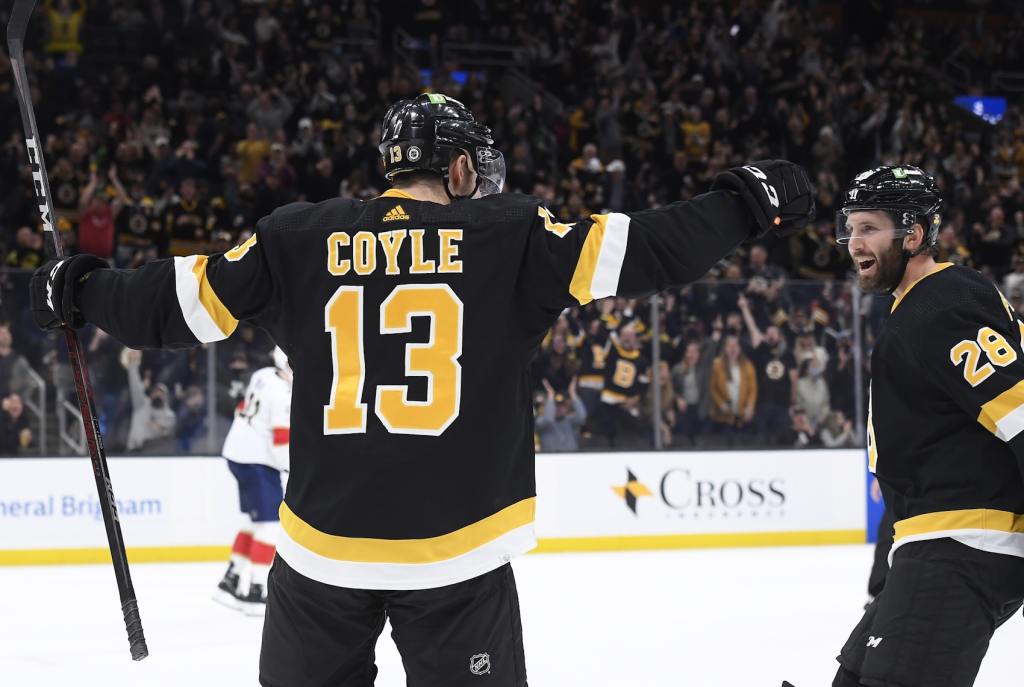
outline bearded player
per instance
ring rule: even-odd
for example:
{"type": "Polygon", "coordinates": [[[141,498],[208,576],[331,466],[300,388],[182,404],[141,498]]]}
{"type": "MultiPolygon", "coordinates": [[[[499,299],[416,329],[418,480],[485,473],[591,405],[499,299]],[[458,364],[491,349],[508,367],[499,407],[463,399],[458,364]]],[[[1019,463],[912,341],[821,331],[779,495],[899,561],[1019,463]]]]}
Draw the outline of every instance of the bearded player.
{"type": "Polygon", "coordinates": [[[892,295],[891,312],[872,352],[868,426],[868,459],[895,522],[889,572],[880,595],[872,602],[842,650],[833,686],[965,687],[972,685],[995,629],[1020,608],[1024,597],[1024,396],[1024,327],[998,288],[975,270],[934,261],[942,201],[934,180],[920,168],[880,167],[856,176],[837,218],[837,239],[848,246],[863,290],[892,295]]]}

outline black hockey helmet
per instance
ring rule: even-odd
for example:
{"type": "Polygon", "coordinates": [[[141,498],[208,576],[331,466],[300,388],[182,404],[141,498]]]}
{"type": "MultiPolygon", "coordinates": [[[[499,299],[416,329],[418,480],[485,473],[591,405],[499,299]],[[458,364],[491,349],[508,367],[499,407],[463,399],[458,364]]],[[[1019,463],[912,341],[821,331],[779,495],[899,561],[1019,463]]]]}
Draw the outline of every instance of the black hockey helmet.
{"type": "Polygon", "coordinates": [[[494,142],[489,127],[477,121],[472,112],[459,101],[441,94],[428,93],[396,102],[385,114],[381,129],[381,141],[378,147],[383,159],[386,179],[391,180],[403,172],[426,171],[438,173],[444,180],[446,191],[453,197],[448,187],[448,172],[452,153],[466,152],[478,175],[477,188],[482,196],[500,192],[504,184],[505,164],[501,152],[492,146],[494,142]]]}
{"type": "Polygon", "coordinates": [[[892,239],[901,239],[913,232],[913,224],[921,224],[925,232],[924,239],[918,253],[936,244],[941,221],[942,200],[934,178],[918,167],[910,166],[883,166],[863,172],[855,177],[845,195],[844,202],[836,217],[836,238],[839,243],[848,243],[851,237],[851,231],[846,221],[850,213],[860,210],[884,211],[892,218],[896,228],[892,239]]]}

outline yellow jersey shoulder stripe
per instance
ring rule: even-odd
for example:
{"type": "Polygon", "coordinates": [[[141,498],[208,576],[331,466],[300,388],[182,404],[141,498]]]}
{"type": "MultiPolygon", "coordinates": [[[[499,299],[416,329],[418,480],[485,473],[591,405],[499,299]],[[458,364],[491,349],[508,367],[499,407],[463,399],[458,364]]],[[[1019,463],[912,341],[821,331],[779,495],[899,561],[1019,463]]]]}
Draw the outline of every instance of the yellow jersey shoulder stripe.
{"type": "Polygon", "coordinates": [[[206,343],[223,340],[230,336],[237,327],[238,321],[230,312],[217,295],[207,277],[206,270],[208,258],[202,254],[184,257],[175,257],[174,261],[176,294],[185,322],[199,342],[206,343]]]}
{"type": "Polygon", "coordinates": [[[1019,434],[1024,428],[1024,379],[982,406],[978,418],[978,422],[983,425],[986,429],[1004,441],[1009,441],[1019,434]]]}
{"type": "Polygon", "coordinates": [[[439,562],[466,554],[514,530],[534,522],[536,498],[530,497],[513,504],[489,516],[455,531],[432,538],[395,540],[338,536],[320,531],[302,520],[283,501],[280,507],[280,521],[285,534],[297,545],[323,558],[352,563],[425,564],[439,562]]]}
{"type": "Polygon", "coordinates": [[[630,220],[628,216],[620,213],[590,215],[593,222],[583,245],[569,288],[570,293],[581,305],[616,294],[628,242],[630,220]]]}

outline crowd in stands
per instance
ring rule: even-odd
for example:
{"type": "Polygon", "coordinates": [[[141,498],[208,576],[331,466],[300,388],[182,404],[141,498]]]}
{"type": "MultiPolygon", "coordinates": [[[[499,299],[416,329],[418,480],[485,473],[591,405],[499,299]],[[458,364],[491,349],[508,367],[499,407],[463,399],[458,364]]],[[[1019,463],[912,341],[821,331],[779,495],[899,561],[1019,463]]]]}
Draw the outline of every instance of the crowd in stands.
{"type": "MultiPolygon", "coordinates": [[[[968,10],[939,1],[834,4],[780,0],[598,3],[405,0],[386,10],[364,0],[334,2],[209,0],[47,0],[31,26],[26,62],[61,236],[67,249],[97,254],[122,268],[160,257],[222,251],[248,238],[260,217],[290,201],[374,197],[386,188],[377,151],[380,117],[391,102],[429,89],[458,97],[492,128],[509,164],[507,189],[534,194],[560,219],[663,205],[703,193],[720,170],[755,159],[784,157],[806,165],[817,188],[817,220],[795,238],[745,246],[713,270],[707,281],[663,296],[655,324],[648,303],[611,299],[565,312],[533,364],[541,448],[651,446],[658,416],[662,446],[758,445],[835,446],[858,444],[855,368],[888,310],[881,300],[863,299],[863,352],[852,346],[854,296],[847,281],[849,260],[833,238],[834,212],[853,174],[880,163],[916,164],[936,176],[947,200],[938,258],[976,267],[997,280],[1014,306],[1024,305],[1024,126],[1020,94],[1006,93],[1010,104],[998,124],[989,124],[951,103],[961,87],[942,69],[954,54],[969,94],[988,94],[989,75],[1024,65],[1024,24],[1019,8],[994,0],[968,10]],[[510,84],[507,66],[473,62],[472,51],[444,48],[471,44],[507,49],[521,78],[510,84]]],[[[226,424],[249,371],[268,363],[271,344],[262,332],[244,326],[211,357],[205,351],[128,353],[100,332],[84,330],[102,417],[120,447],[132,450],[203,450],[210,409],[226,424]],[[216,398],[206,397],[210,359],[217,370],[216,398]]],[[[0,54],[0,181],[0,321],[0,454],[36,445],[21,402],[32,385],[19,370],[26,365],[73,400],[62,339],[38,332],[28,318],[24,272],[46,260],[7,57],[0,54]]]]}

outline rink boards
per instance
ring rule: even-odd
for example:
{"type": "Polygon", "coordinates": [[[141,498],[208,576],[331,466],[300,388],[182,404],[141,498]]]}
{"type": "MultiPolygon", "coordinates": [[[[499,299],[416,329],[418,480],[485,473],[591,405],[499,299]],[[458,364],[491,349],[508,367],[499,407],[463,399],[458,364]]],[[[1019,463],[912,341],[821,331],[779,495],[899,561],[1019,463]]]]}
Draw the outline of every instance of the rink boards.
{"type": "MultiPolygon", "coordinates": [[[[757,451],[540,454],[537,458],[537,551],[576,551],[684,547],[713,547],[852,543],[865,541],[866,507],[863,450],[809,450],[801,451],[757,451]]],[[[124,537],[132,562],[223,560],[240,522],[235,483],[222,459],[204,457],[110,458],[110,470],[124,537]]],[[[89,459],[85,458],[0,459],[0,564],[86,563],[110,560],[89,459]]]]}

